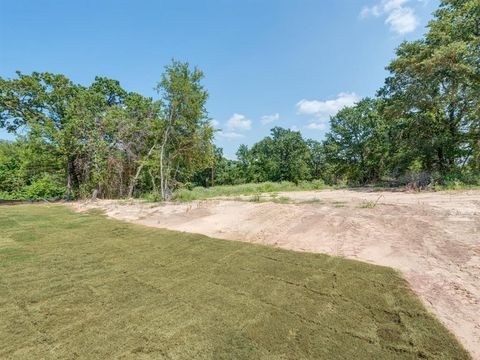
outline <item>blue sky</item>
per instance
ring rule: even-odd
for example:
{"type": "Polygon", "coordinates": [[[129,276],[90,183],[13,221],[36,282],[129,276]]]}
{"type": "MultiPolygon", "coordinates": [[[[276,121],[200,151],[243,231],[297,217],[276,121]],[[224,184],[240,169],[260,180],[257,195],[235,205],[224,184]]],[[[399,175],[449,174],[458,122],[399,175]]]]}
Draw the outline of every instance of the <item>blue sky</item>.
{"type": "MultiPolygon", "coordinates": [[[[425,32],[425,26],[438,4],[438,0],[191,0],[162,1],[146,0],[87,0],[79,1],[29,0],[0,0],[0,77],[13,77],[16,70],[28,73],[32,71],[46,71],[64,74],[74,81],[87,85],[98,75],[119,79],[125,89],[156,97],[153,89],[167,63],[173,58],[191,63],[206,72],[204,83],[210,94],[208,105],[209,114],[218,130],[215,143],[224,148],[225,156],[232,158],[241,142],[250,145],[267,135],[270,128],[276,125],[300,130],[305,137],[322,139],[328,128],[328,118],[342,106],[351,104],[361,97],[374,95],[386,76],[385,68],[401,41],[419,38],[425,32]]],[[[0,129],[0,139],[10,137],[0,129]]]]}

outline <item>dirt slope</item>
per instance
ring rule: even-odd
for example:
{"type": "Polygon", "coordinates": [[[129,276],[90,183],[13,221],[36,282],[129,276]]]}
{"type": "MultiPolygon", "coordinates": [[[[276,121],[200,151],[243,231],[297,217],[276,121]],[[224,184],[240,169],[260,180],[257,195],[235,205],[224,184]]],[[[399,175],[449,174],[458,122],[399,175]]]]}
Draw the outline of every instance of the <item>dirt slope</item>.
{"type": "Polygon", "coordinates": [[[102,201],[73,204],[77,210],[96,208],[104,209],[108,216],[145,225],[203,234],[219,238],[269,244],[294,250],[318,252],[366,261],[370,263],[389,266],[400,270],[423,301],[460,340],[476,359],[480,359],[480,191],[448,193],[419,193],[343,191],[281,193],[277,196],[286,197],[297,203],[282,204],[269,202],[257,202],[222,200],[197,201],[189,203],[152,205],[136,202],[130,203],[110,201],[102,201]]]}

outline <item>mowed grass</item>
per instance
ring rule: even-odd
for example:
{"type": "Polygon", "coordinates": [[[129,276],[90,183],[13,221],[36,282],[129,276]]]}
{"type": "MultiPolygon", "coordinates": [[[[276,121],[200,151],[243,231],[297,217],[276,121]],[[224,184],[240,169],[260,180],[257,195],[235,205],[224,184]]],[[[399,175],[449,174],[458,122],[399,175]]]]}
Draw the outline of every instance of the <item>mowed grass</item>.
{"type": "Polygon", "coordinates": [[[245,243],[219,240],[203,236],[143,227],[108,219],[98,213],[75,213],[63,205],[0,206],[0,358],[23,359],[366,359],[468,359],[468,355],[455,339],[421,304],[398,274],[390,269],[318,254],[300,253],[245,243]]]}

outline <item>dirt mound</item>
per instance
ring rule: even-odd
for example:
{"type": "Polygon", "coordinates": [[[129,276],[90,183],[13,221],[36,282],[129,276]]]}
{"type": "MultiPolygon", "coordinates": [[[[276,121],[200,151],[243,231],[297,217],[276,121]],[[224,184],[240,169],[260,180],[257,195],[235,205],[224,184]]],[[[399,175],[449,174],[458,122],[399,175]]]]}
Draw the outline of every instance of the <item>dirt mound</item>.
{"type": "MultiPolygon", "coordinates": [[[[106,214],[114,218],[151,226],[204,234],[213,237],[267,244],[295,250],[325,253],[392,267],[400,270],[423,301],[460,340],[476,359],[480,359],[480,266],[480,191],[422,193],[344,191],[307,192],[281,193],[271,200],[281,198],[283,203],[221,200],[197,201],[189,203],[150,204],[137,202],[102,201],[73,204],[77,210],[96,208],[104,209],[106,214]]],[[[266,195],[261,199],[268,199],[271,195],[266,195]]]]}

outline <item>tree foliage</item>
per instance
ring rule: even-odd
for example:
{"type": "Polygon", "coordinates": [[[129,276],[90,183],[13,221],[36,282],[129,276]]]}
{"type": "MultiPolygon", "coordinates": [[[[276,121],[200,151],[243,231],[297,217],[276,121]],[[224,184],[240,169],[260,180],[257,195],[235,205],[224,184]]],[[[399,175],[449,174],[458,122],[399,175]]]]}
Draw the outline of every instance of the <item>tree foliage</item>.
{"type": "MultiPolygon", "coordinates": [[[[139,94],[126,92],[116,80],[99,77],[88,87],[75,84],[62,75],[46,73],[34,73],[27,75],[18,72],[15,79],[0,79],[0,126],[19,136],[19,140],[12,144],[3,143],[0,149],[2,160],[0,170],[1,192],[7,192],[18,197],[29,197],[22,190],[35,183],[37,177],[55,179],[55,184],[63,182],[64,195],[68,198],[72,196],[113,197],[133,196],[136,189],[140,192],[161,192],[162,198],[167,199],[175,188],[189,181],[197,170],[210,166],[213,157],[212,148],[213,130],[208,123],[205,103],[208,95],[201,85],[202,73],[198,69],[191,70],[188,64],[174,61],[166,69],[158,88],[162,99],[155,101],[139,94]]],[[[63,195],[50,189],[44,194],[37,192],[35,197],[47,196],[56,197],[63,195]]]]}
{"type": "Polygon", "coordinates": [[[383,119],[379,110],[380,104],[379,100],[365,98],[352,107],[344,108],[331,118],[330,124],[331,128],[324,143],[327,163],[331,166],[330,170],[334,179],[342,178],[351,183],[362,184],[379,181],[385,172],[389,143],[388,133],[383,119]]]}
{"type": "Polygon", "coordinates": [[[310,178],[309,159],[310,155],[308,145],[299,132],[281,128],[282,127],[276,127],[271,130],[271,135],[253,145],[251,149],[242,144],[237,153],[245,182],[277,181],[289,181],[296,182],[310,178]]]}
{"type": "Polygon", "coordinates": [[[458,170],[465,166],[478,169],[478,153],[480,110],[480,7],[479,1],[463,0],[444,0],[434,15],[425,38],[417,41],[402,43],[397,50],[397,56],[387,68],[391,74],[378,94],[386,100],[384,115],[396,129],[401,151],[400,158],[403,165],[407,167],[414,162],[419,162],[425,171],[438,172],[444,175],[458,170]]]}
{"type": "Polygon", "coordinates": [[[157,86],[157,90],[162,97],[162,107],[164,119],[161,126],[158,142],[159,156],[160,192],[163,200],[171,198],[173,188],[189,181],[196,171],[206,168],[212,163],[213,153],[212,141],[213,137],[213,129],[209,123],[205,106],[208,97],[208,93],[201,84],[204,73],[197,69],[191,70],[187,64],[175,61],[167,67],[161,81],[157,86]]]}
{"type": "Polygon", "coordinates": [[[163,200],[170,199],[172,192],[181,187],[204,186],[270,181],[286,181],[297,182],[319,179],[324,182],[360,185],[382,181],[398,183],[421,174],[427,184],[432,181],[457,181],[478,182],[480,171],[480,3],[476,0],[443,0],[428,27],[427,33],[419,40],[402,43],[396,50],[396,56],[387,67],[389,74],[375,98],[365,98],[352,106],[342,109],[330,119],[330,129],[323,141],[306,139],[297,131],[274,127],[269,135],[251,146],[241,145],[237,152],[237,160],[224,159],[222,149],[213,146],[214,131],[210,124],[206,107],[208,93],[202,84],[203,72],[176,60],[166,67],[156,89],[159,95],[157,100],[124,90],[118,81],[98,76],[89,87],[75,84],[63,75],[35,72],[29,75],[18,72],[13,80],[0,78],[0,126],[17,135],[16,142],[0,142],[0,196],[21,198],[36,197],[128,197],[151,193],[163,200]]]}

